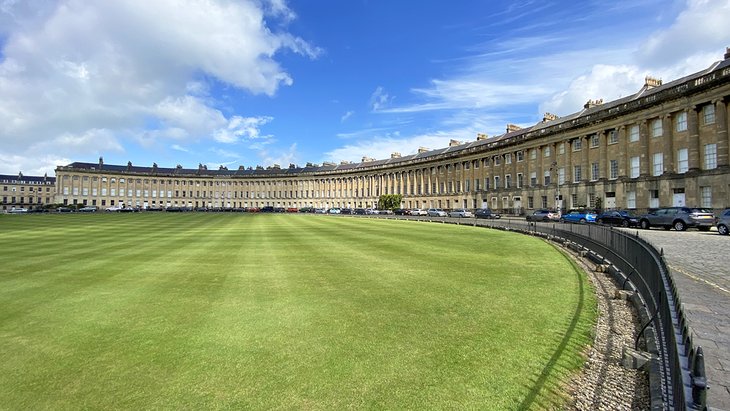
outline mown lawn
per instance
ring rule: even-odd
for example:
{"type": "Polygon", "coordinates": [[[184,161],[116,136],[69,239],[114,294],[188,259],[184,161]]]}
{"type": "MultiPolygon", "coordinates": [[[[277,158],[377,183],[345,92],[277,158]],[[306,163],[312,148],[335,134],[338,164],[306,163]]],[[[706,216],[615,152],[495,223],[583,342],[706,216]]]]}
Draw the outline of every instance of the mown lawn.
{"type": "Polygon", "coordinates": [[[584,277],[566,257],[542,240],[512,233],[464,226],[312,215],[270,215],[173,213],[103,214],[70,215],[0,215],[0,409],[217,408],[272,409],[553,409],[565,401],[563,383],[583,363],[579,352],[588,342],[596,311],[592,291],[584,277]]]}

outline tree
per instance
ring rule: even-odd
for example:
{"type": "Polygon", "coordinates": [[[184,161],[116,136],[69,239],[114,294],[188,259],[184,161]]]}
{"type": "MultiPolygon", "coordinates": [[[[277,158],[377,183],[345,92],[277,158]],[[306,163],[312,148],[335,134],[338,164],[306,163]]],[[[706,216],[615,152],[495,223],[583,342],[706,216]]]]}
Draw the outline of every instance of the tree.
{"type": "Polygon", "coordinates": [[[378,202],[378,209],[385,209],[392,210],[398,208],[400,208],[402,200],[402,195],[398,194],[386,194],[380,196],[378,202]]]}

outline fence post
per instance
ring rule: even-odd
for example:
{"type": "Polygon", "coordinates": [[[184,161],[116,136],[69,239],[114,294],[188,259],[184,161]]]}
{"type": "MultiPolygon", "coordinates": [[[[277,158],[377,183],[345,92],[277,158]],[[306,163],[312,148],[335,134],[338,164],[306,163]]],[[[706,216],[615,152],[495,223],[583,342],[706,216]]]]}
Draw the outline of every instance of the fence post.
{"type": "Polygon", "coordinates": [[[697,348],[693,363],[691,365],[691,375],[692,393],[693,403],[698,406],[700,410],[705,410],[707,406],[706,399],[707,381],[705,371],[703,350],[701,346],[697,347],[697,348]]]}

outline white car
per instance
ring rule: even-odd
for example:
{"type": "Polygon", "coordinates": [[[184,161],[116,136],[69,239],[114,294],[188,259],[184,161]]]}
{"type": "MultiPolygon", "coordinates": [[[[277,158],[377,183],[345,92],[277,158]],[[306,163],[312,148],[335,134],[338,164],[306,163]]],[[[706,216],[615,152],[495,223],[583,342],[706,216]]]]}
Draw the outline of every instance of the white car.
{"type": "Polygon", "coordinates": [[[330,214],[340,214],[341,212],[342,211],[338,208],[332,208],[327,212],[330,214]]]}
{"type": "Polygon", "coordinates": [[[427,215],[430,217],[447,217],[448,215],[446,212],[438,208],[429,208],[427,211],[427,215]]]}
{"type": "Polygon", "coordinates": [[[458,208],[450,211],[449,214],[450,217],[461,218],[469,218],[473,217],[473,213],[470,211],[466,209],[462,208],[458,208]]]}
{"type": "Polygon", "coordinates": [[[105,211],[110,212],[119,212],[124,207],[112,206],[105,209],[107,210],[105,211]]]}
{"type": "Polygon", "coordinates": [[[9,210],[9,213],[15,214],[28,213],[28,209],[24,208],[12,208],[13,209],[9,210]]]}
{"type": "Polygon", "coordinates": [[[418,208],[417,208],[410,210],[410,215],[415,216],[427,216],[428,214],[426,210],[418,208]]]}

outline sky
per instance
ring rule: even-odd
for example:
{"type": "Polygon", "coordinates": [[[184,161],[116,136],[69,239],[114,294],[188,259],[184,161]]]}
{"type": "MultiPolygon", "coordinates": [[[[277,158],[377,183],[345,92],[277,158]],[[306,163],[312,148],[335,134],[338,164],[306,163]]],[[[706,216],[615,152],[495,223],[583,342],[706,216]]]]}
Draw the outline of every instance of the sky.
{"type": "Polygon", "coordinates": [[[501,1],[361,0],[0,0],[0,174],[53,175],[56,167],[77,161],[116,164],[196,168],[200,165],[231,168],[347,161],[360,162],[363,157],[389,158],[391,153],[414,154],[420,146],[432,149],[447,147],[450,140],[469,141],[481,132],[493,136],[503,134],[508,123],[527,127],[540,121],[546,111],[561,116],[580,111],[588,99],[608,101],[638,92],[647,74],[667,81],[704,69],[721,59],[730,42],[730,0],[501,1]]]}

